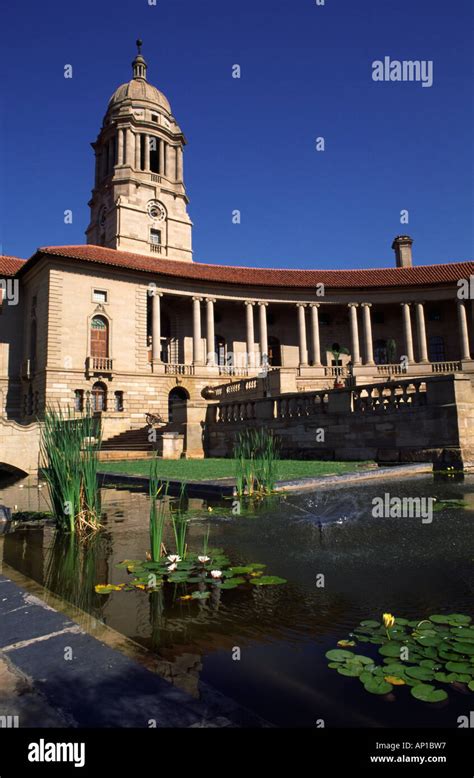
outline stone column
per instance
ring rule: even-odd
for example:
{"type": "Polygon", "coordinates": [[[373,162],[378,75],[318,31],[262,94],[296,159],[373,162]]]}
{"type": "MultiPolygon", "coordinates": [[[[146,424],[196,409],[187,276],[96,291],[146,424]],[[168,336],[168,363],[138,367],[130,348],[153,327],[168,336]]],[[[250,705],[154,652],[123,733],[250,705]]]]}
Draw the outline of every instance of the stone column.
{"type": "Polygon", "coordinates": [[[176,177],[178,182],[183,182],[183,150],[181,146],[178,146],[176,150],[176,177]]]}
{"type": "Polygon", "coordinates": [[[411,320],[410,303],[402,303],[403,320],[403,324],[405,343],[406,356],[407,356],[409,364],[413,364],[415,362],[414,355],[414,347],[411,320]]]}
{"type": "Polygon", "coordinates": [[[311,306],[312,341],[312,360],[313,366],[320,366],[321,364],[320,335],[319,326],[319,311],[320,303],[312,303],[311,306]]]}
{"type": "Polygon", "coordinates": [[[135,137],[135,169],[140,172],[141,166],[141,134],[136,132],[135,137]]]}
{"type": "Polygon", "coordinates": [[[305,304],[300,303],[297,304],[298,316],[299,338],[299,362],[300,366],[308,366],[308,356],[306,332],[305,304]]]}
{"type": "Polygon", "coordinates": [[[246,309],[246,333],[247,355],[247,367],[255,367],[254,338],[254,323],[253,310],[254,302],[250,301],[245,301],[246,309]]]}
{"type": "Polygon", "coordinates": [[[215,341],[214,310],[215,298],[206,298],[206,303],[207,307],[206,311],[207,315],[207,326],[206,330],[207,340],[207,366],[216,366],[215,341]]]}
{"type": "Polygon", "coordinates": [[[175,149],[172,145],[168,144],[166,146],[166,177],[173,182],[176,178],[176,154],[175,149]]]}
{"type": "Polygon", "coordinates": [[[427,345],[424,311],[424,303],[416,303],[417,325],[417,330],[419,349],[419,362],[424,363],[429,363],[427,345]]]}
{"type": "Polygon", "coordinates": [[[144,151],[144,171],[149,172],[150,168],[150,137],[147,133],[144,137],[144,144],[145,142],[144,151]]]}
{"type": "Polygon", "coordinates": [[[459,300],[457,302],[457,307],[460,339],[461,359],[464,360],[471,360],[469,337],[467,317],[465,305],[463,301],[459,300]]]}
{"type": "Polygon", "coordinates": [[[362,303],[363,312],[364,328],[365,354],[365,365],[374,365],[373,342],[372,330],[371,315],[371,303],[362,303]]]}
{"type": "Polygon", "coordinates": [[[201,310],[200,305],[202,298],[198,297],[193,297],[193,364],[198,365],[202,365],[202,353],[201,330],[201,310]]]}
{"type": "Polygon", "coordinates": [[[126,143],[124,164],[126,164],[131,167],[133,166],[134,152],[134,136],[132,130],[128,127],[125,132],[126,132],[126,143]]]}
{"type": "Polygon", "coordinates": [[[261,366],[268,366],[268,341],[267,320],[266,309],[269,303],[263,302],[259,302],[259,322],[260,344],[260,360],[261,366]]]}
{"type": "Polygon", "coordinates": [[[117,132],[118,136],[118,153],[117,164],[122,165],[124,161],[123,156],[124,158],[124,129],[119,128],[117,132]]]}
{"type": "Polygon", "coordinates": [[[154,291],[152,302],[152,362],[161,362],[161,307],[160,300],[162,293],[155,290],[154,291]]]}
{"type": "Polygon", "coordinates": [[[352,303],[349,304],[350,314],[351,336],[351,355],[353,366],[360,365],[361,361],[360,354],[359,335],[357,310],[358,304],[352,303]]]}
{"type": "Polygon", "coordinates": [[[159,139],[159,172],[161,176],[165,176],[165,143],[163,139],[159,139]]]}
{"type": "Polygon", "coordinates": [[[111,138],[108,143],[108,175],[112,174],[113,173],[114,165],[114,138],[111,138]]]}

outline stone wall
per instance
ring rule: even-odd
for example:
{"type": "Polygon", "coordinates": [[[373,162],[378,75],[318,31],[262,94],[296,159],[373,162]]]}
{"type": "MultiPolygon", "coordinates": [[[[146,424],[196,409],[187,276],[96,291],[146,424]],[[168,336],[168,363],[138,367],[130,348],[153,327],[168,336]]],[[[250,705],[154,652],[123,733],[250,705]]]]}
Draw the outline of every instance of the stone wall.
{"type": "Polygon", "coordinates": [[[263,399],[222,402],[208,409],[205,442],[207,456],[230,456],[236,434],[246,427],[264,427],[273,431],[280,440],[282,458],[356,460],[373,459],[381,463],[431,461],[441,467],[462,462],[468,466],[474,464],[474,389],[468,376],[454,375],[380,385],[374,384],[350,390],[293,394],[263,399]]]}
{"type": "Polygon", "coordinates": [[[12,470],[16,469],[25,473],[32,474],[37,472],[40,459],[40,426],[36,423],[26,425],[21,425],[13,421],[8,421],[0,416],[0,469],[12,470]]]}

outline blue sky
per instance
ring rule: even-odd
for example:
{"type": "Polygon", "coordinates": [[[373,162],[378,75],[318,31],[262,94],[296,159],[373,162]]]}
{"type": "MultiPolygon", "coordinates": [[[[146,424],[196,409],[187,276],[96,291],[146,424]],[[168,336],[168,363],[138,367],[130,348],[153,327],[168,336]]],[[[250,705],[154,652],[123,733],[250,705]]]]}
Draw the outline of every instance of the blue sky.
{"type": "Polygon", "coordinates": [[[135,37],[142,36],[149,79],[165,93],[186,136],[185,177],[193,222],[196,261],[249,266],[343,268],[393,265],[391,242],[396,234],[408,232],[414,239],[414,258],[419,265],[474,258],[473,201],[473,0],[326,0],[323,7],[310,0],[156,0],[156,7],[145,0],[28,1],[5,4],[1,15],[3,64],[1,144],[1,240],[3,253],[27,257],[40,245],[84,243],[93,173],[93,153],[89,144],[96,138],[109,97],[117,86],[130,79],[135,37]],[[434,85],[424,89],[420,83],[374,83],[371,63],[386,56],[398,60],[433,60],[434,85]],[[73,66],[73,79],[65,80],[62,72],[66,63],[73,66]],[[64,209],[73,209],[73,224],[63,224],[64,209]],[[326,151],[315,151],[315,138],[324,136],[326,151]],[[232,65],[241,65],[242,79],[232,79],[232,65]],[[232,224],[232,210],[241,210],[241,225],[232,224]],[[400,210],[409,210],[409,225],[400,224],[400,210]]]}

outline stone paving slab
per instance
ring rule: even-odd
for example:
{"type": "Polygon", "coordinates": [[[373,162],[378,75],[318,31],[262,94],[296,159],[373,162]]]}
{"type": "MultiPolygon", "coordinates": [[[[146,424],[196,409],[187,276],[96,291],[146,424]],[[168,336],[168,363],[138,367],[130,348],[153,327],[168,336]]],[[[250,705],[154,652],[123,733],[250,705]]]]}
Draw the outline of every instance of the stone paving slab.
{"type": "MultiPolygon", "coordinates": [[[[1,641],[0,660],[6,657],[10,666],[28,680],[32,689],[44,699],[51,710],[56,712],[58,719],[68,722],[67,726],[100,728],[105,727],[197,727],[268,726],[268,724],[209,687],[203,686],[203,701],[195,699],[128,657],[86,633],[77,624],[51,608],[38,598],[30,595],[4,576],[0,576],[0,629],[1,641]]],[[[41,726],[41,719],[36,722],[29,715],[27,726],[41,726]]]]}

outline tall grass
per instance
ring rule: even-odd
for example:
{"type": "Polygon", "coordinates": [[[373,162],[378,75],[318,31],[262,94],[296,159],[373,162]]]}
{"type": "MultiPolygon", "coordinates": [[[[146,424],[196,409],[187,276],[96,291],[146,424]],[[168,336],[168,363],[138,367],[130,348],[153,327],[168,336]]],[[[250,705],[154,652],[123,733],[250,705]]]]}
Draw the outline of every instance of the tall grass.
{"type": "Polygon", "coordinates": [[[277,474],[278,442],[275,436],[265,428],[246,429],[238,434],[234,447],[234,459],[236,467],[236,489],[239,496],[247,494],[248,496],[270,494],[274,488],[277,474]]]}
{"type": "Polygon", "coordinates": [[[97,478],[98,453],[101,443],[101,432],[97,431],[95,419],[88,414],[76,419],[69,408],[66,413],[60,409],[48,408],[45,413],[40,445],[45,469],[44,476],[48,486],[49,494],[58,529],[70,532],[86,529],[96,529],[100,526],[101,504],[97,478]]]}
{"type": "Polygon", "coordinates": [[[158,467],[159,461],[155,456],[150,464],[149,485],[150,509],[149,520],[150,544],[151,561],[158,562],[164,549],[163,542],[163,537],[165,521],[166,506],[164,498],[168,492],[168,482],[164,487],[158,475],[158,467]],[[161,498],[157,504],[157,497],[161,498]]]}
{"type": "Polygon", "coordinates": [[[177,508],[172,509],[171,514],[171,521],[175,540],[176,554],[180,556],[183,560],[186,558],[187,550],[187,540],[188,521],[183,510],[182,506],[185,496],[186,485],[182,483],[177,508]]]}

